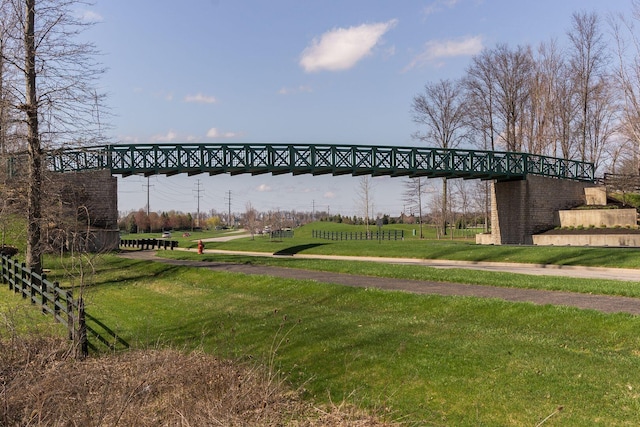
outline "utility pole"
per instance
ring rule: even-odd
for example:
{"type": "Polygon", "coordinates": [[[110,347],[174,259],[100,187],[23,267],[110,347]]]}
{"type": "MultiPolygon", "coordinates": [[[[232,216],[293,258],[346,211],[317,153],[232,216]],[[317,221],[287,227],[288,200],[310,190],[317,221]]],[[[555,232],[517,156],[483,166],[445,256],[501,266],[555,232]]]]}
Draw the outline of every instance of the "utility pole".
{"type": "Polygon", "coordinates": [[[147,231],[151,232],[151,224],[149,214],[150,216],[150,187],[152,187],[149,182],[150,177],[148,175],[147,177],[147,185],[143,184],[143,188],[144,187],[146,186],[147,192],[147,203],[146,208],[147,219],[149,223],[149,230],[147,231]]]}
{"type": "Polygon", "coordinates": [[[315,221],[315,200],[313,200],[312,203],[312,221],[315,221]]]}
{"type": "Polygon", "coordinates": [[[196,192],[197,202],[197,206],[196,227],[200,229],[200,200],[202,196],[201,197],[200,193],[205,191],[200,189],[201,184],[201,180],[199,179],[198,178],[196,185],[197,185],[197,189],[192,191],[196,192]]]}
{"type": "Polygon", "coordinates": [[[227,199],[228,197],[228,224],[231,226],[233,226],[231,219],[231,190],[230,190],[226,193],[228,194],[227,199]]]}

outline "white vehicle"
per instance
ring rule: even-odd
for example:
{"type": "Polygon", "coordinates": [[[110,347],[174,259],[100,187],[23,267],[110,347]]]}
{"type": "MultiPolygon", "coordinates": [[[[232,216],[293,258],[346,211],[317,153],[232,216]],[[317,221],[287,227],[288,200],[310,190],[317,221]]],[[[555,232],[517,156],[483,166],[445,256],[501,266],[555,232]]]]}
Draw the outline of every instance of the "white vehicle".
{"type": "Polygon", "coordinates": [[[164,238],[171,238],[171,232],[167,231],[166,231],[164,232],[163,232],[161,237],[164,238]]]}

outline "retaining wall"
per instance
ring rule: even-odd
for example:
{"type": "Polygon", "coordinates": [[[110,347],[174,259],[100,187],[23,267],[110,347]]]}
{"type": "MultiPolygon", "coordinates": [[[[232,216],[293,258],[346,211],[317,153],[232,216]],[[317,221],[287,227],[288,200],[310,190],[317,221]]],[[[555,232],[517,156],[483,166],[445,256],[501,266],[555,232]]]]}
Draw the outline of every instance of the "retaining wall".
{"type": "Polygon", "coordinates": [[[542,234],[533,236],[533,245],[576,246],[600,246],[623,247],[640,247],[640,235],[636,234],[600,234],[576,234],[554,235],[542,234]]]}
{"type": "Polygon", "coordinates": [[[624,227],[637,228],[637,213],[636,209],[587,209],[583,210],[559,211],[560,227],[599,227],[624,227]]]}

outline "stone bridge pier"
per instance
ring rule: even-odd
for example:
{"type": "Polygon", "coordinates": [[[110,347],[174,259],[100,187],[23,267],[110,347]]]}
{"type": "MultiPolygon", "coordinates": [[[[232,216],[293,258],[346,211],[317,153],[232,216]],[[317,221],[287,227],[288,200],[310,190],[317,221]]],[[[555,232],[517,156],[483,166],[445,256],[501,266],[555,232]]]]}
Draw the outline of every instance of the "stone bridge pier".
{"type": "Polygon", "coordinates": [[[560,225],[558,210],[569,209],[586,204],[585,188],[597,186],[593,183],[576,181],[531,175],[527,175],[525,179],[514,181],[496,181],[492,184],[491,197],[491,214],[492,234],[479,239],[478,243],[482,243],[498,245],[511,244],[533,244],[532,235],[548,230],[560,225]]]}
{"type": "Polygon", "coordinates": [[[47,219],[47,225],[44,230],[47,245],[56,250],[62,247],[68,250],[74,248],[78,250],[93,252],[105,252],[119,249],[119,243],[117,192],[117,178],[111,175],[110,170],[106,170],[60,173],[49,173],[46,178],[45,199],[44,208],[47,219]]]}

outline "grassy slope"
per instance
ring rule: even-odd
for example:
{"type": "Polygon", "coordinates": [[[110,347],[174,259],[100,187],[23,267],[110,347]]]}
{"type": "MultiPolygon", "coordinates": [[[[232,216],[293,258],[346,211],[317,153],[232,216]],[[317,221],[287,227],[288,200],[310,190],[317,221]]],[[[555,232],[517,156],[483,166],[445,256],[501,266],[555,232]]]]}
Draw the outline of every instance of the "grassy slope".
{"type": "Polygon", "coordinates": [[[449,298],[350,288],[309,282],[256,277],[118,260],[104,266],[116,272],[119,282],[102,281],[88,293],[90,313],[110,325],[137,347],[155,346],[159,343],[188,348],[199,347],[216,354],[259,361],[279,367],[295,385],[305,388],[309,395],[321,400],[345,398],[367,407],[390,408],[390,417],[421,425],[534,425],[561,405],[565,408],[554,419],[564,425],[626,425],[640,423],[639,383],[637,377],[640,318],[624,315],[606,315],[583,310],[467,298],[449,298]]]}
{"type": "Polygon", "coordinates": [[[174,251],[158,252],[159,257],[177,259],[262,265],[270,265],[293,268],[353,274],[358,275],[453,283],[460,283],[534,289],[557,290],[573,292],[636,297],[640,297],[640,287],[634,282],[594,279],[587,279],[553,276],[540,276],[450,268],[444,269],[412,265],[390,265],[382,263],[302,259],[256,257],[237,255],[206,254],[198,255],[194,252],[174,251]]]}
{"type": "MultiPolygon", "coordinates": [[[[107,255],[100,260],[100,270],[87,294],[89,312],[139,348],[169,345],[184,349],[201,348],[217,355],[266,364],[281,369],[295,386],[302,387],[315,399],[339,401],[343,398],[368,408],[389,409],[389,417],[417,425],[535,425],[562,405],[564,409],[551,419],[562,425],[634,425],[640,423],[639,383],[637,379],[640,318],[624,315],[608,315],[583,310],[468,298],[450,298],[348,288],[323,284],[221,273],[124,260],[107,255]]],[[[385,256],[419,254],[433,257],[505,261],[502,257],[562,262],[630,266],[639,253],[631,249],[560,248],[478,247],[463,242],[423,241],[408,239],[403,242],[340,242],[310,247],[325,242],[305,237],[304,230],[291,241],[228,242],[218,247],[271,248],[279,244],[280,250],[300,246],[303,252],[329,248],[336,253],[368,250],[385,256]]],[[[482,281],[521,281],[511,275],[489,275],[482,281]]],[[[371,268],[366,263],[349,265],[350,270],[371,268]]],[[[631,294],[638,294],[633,284],[628,284],[631,294]]],[[[450,273],[470,276],[470,272],[450,273]]]]}

